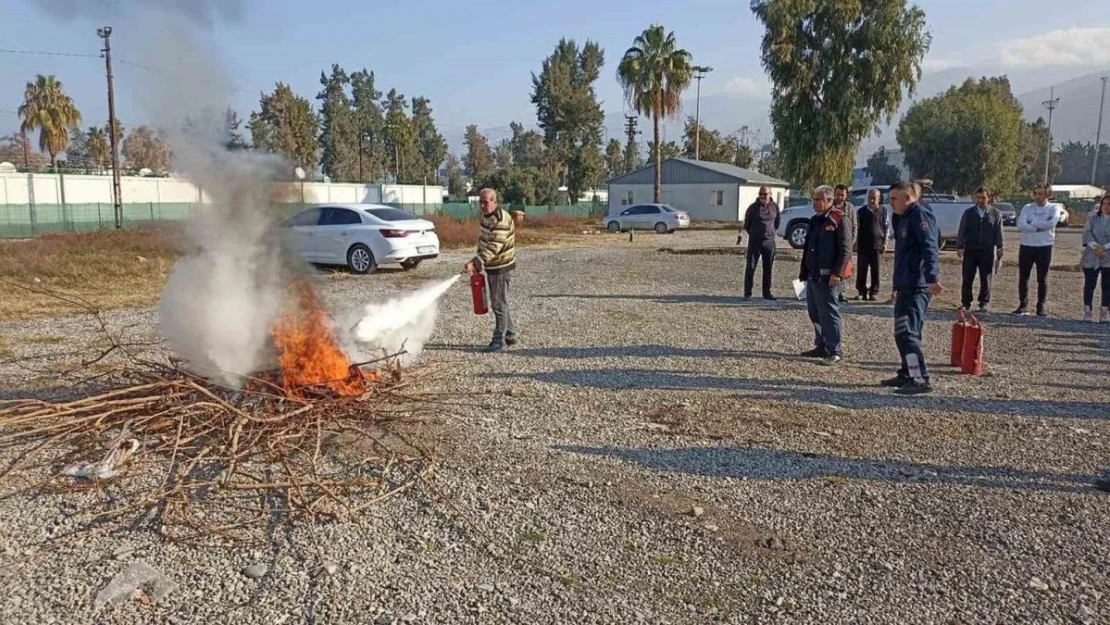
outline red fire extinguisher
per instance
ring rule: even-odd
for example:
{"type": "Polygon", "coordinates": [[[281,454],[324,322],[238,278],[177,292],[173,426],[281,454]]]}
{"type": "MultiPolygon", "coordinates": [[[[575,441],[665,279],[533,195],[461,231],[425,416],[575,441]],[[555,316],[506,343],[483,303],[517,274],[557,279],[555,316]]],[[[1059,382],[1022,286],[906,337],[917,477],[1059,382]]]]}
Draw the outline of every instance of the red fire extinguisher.
{"type": "Polygon", "coordinates": [[[484,315],[488,313],[489,307],[488,296],[486,286],[486,279],[484,273],[476,273],[470,276],[470,284],[472,293],[473,307],[474,313],[478,315],[484,315]]]}
{"type": "Polygon", "coordinates": [[[950,364],[954,367],[961,367],[963,355],[963,351],[965,332],[968,325],[967,318],[964,309],[958,309],[958,316],[957,321],[953,324],[952,329],[950,352],[950,364]]]}
{"type": "Polygon", "coordinates": [[[978,376],[983,374],[984,335],[985,330],[976,317],[972,315],[971,322],[966,328],[964,334],[964,342],[962,352],[961,373],[978,376]]]}

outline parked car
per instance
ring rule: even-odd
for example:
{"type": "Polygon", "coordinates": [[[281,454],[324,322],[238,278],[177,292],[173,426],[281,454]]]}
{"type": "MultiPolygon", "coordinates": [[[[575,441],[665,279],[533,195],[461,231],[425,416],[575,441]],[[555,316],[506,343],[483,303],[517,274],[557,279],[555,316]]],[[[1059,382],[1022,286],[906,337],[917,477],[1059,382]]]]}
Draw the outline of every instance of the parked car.
{"type": "MultiPolygon", "coordinates": [[[[956,196],[935,194],[930,187],[925,186],[921,203],[933,211],[940,233],[940,243],[942,250],[949,241],[954,241],[958,233],[958,228],[963,212],[974,203],[966,200],[948,200],[956,196]]],[[[812,204],[789,207],[781,213],[780,224],[777,234],[782,237],[795,249],[803,249],[805,242],[809,220],[813,215],[812,204]]],[[[848,201],[857,208],[865,204],[868,192],[872,189],[878,189],[882,194],[881,202],[889,208],[889,185],[876,186],[860,187],[849,190],[848,201]]]]}
{"type": "Polygon", "coordinates": [[[1014,206],[1010,203],[1000,202],[993,204],[999,210],[1002,216],[1003,225],[1010,226],[1016,226],[1017,220],[1017,212],[1014,206]]]}
{"type": "Polygon", "coordinates": [[[660,234],[670,233],[690,226],[690,219],[688,214],[668,204],[642,204],[632,206],[616,214],[606,215],[603,219],[602,225],[612,232],[618,233],[630,230],[644,230],[651,229],[660,234]]]}
{"type": "Polygon", "coordinates": [[[439,240],[432,222],[417,218],[406,212],[387,206],[375,204],[341,204],[307,208],[293,215],[282,224],[294,249],[308,262],[326,265],[346,265],[353,273],[364,274],[372,272],[380,265],[397,263],[407,270],[415,269],[423,260],[437,257],[439,253],[439,240]]]}

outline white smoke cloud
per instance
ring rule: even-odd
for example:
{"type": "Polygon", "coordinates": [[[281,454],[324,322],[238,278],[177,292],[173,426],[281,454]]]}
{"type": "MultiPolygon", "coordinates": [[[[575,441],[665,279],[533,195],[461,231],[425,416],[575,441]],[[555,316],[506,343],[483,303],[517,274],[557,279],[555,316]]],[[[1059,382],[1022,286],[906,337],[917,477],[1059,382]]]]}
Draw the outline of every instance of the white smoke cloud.
{"type": "Polygon", "coordinates": [[[180,15],[201,26],[208,27],[217,22],[235,22],[241,20],[243,15],[243,0],[37,0],[38,6],[56,17],[69,20],[80,18],[125,18],[133,15],[136,10],[180,15]]]}
{"type": "Polygon", "coordinates": [[[438,312],[438,301],[458,280],[460,276],[454,276],[410,293],[366,306],[359,315],[352,315],[343,322],[339,330],[344,349],[357,361],[364,361],[395,354],[404,349],[406,353],[399,357],[402,365],[409,365],[418,358],[434,328],[438,312]]]}

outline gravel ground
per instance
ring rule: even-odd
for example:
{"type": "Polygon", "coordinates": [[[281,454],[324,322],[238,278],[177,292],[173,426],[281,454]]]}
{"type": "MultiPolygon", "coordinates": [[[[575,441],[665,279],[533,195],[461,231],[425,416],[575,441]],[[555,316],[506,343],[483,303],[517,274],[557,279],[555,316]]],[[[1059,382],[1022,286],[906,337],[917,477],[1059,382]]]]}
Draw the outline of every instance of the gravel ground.
{"type": "MultiPolygon", "coordinates": [[[[1110,623],[1110,497],[1089,485],[1110,463],[1110,326],[1079,323],[1081,274],[1054,271],[1051,319],[988,317],[985,377],[960,376],[944,365],[958,283],[956,265],[943,267],[948,290],[936,303],[925,334],[937,392],[930,397],[900,398],[875,385],[897,367],[889,305],[852,302],[845,311],[846,361],[832,370],[793,356],[811,345],[811,328],[800,302],[739,299],[742,257],[691,252],[731,244],[729,232],[689,232],[667,237],[599,238],[592,247],[521,252],[512,295],[524,342],[502,355],[476,353],[488,338],[491,320],[471,315],[466,286],[456,286],[443,303],[440,324],[421,362],[437,371],[422,390],[459,395],[420,436],[437,443],[442,464],[430,489],[387,501],[356,523],[275,528],[271,544],[257,548],[205,549],[163,543],[145,526],[100,525],[76,534],[78,508],[96,501],[97,494],[14,496],[0,500],[0,620],[7,623],[823,623],[1110,623]],[[112,577],[137,560],[148,563],[177,585],[161,602],[95,608],[93,597],[112,577]]],[[[325,296],[339,305],[363,302],[457,272],[464,256],[451,254],[409,273],[322,277],[325,296]]],[[[16,358],[94,340],[87,320],[64,318],[0,326],[16,358]]],[[[152,311],[119,311],[105,318],[140,338],[152,335],[152,311]]],[[[40,383],[10,364],[0,369],[5,395],[15,396],[40,383]]],[[[1007,265],[997,283],[996,308],[1008,310],[1015,304],[1015,269],[1007,265]]],[[[776,274],[776,293],[786,295],[797,268],[793,252],[782,252],[776,274]]]]}

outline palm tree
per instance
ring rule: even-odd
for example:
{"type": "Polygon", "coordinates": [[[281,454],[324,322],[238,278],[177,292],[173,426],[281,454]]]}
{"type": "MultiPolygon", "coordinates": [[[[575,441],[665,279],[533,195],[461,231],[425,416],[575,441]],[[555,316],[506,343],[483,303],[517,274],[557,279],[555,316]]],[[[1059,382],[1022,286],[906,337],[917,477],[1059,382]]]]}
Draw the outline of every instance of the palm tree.
{"type": "Polygon", "coordinates": [[[71,98],[64,93],[62,83],[53,76],[37,75],[35,82],[26,84],[23,102],[17,112],[21,121],[21,132],[39,130],[39,143],[40,149],[49,153],[52,168],[56,166],[56,156],[64,151],[69,141],[68,129],[80,123],[81,115],[71,98]]]}
{"type": "Polygon", "coordinates": [[[97,168],[99,173],[105,168],[108,161],[109,153],[108,135],[105,128],[97,126],[91,126],[86,133],[86,142],[90,158],[97,168]]]}
{"type": "Polygon", "coordinates": [[[618,66],[617,78],[623,88],[627,101],[639,114],[651,116],[653,121],[655,177],[654,196],[656,202],[660,202],[662,190],[660,121],[664,117],[675,117],[679,113],[681,93],[691,84],[693,74],[691,53],[677,47],[673,31],[668,34],[661,25],[652,25],[635,38],[632,46],[625,53],[618,66]]]}

